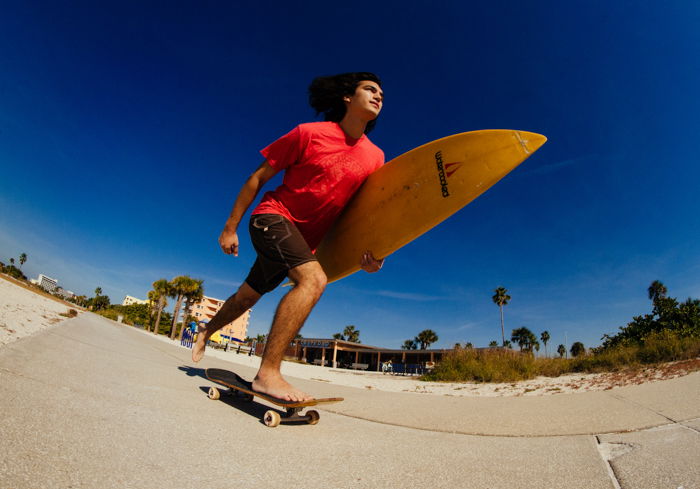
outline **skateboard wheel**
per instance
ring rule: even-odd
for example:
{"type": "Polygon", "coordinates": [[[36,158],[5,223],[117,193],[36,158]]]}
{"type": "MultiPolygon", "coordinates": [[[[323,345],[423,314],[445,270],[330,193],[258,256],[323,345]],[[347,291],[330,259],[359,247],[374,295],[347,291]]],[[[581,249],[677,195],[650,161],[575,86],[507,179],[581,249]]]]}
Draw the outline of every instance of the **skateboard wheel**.
{"type": "Polygon", "coordinates": [[[307,412],[307,414],[308,418],[307,423],[313,425],[317,424],[319,422],[320,416],[318,412],[314,410],[311,410],[307,412]]]}
{"type": "Polygon", "coordinates": [[[220,397],[220,391],[215,387],[210,387],[209,391],[208,392],[208,397],[213,400],[218,400],[220,397]]]}
{"type": "Polygon", "coordinates": [[[273,410],[268,410],[265,414],[263,418],[264,424],[269,427],[275,427],[279,425],[281,421],[280,414],[273,410]]]}

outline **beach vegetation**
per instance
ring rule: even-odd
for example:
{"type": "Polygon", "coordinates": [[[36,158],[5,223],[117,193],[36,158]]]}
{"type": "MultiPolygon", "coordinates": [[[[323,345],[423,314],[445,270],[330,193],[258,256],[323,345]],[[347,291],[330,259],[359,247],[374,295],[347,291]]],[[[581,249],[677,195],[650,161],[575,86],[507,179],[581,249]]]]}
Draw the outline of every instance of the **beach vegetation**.
{"type": "Polygon", "coordinates": [[[63,313],[59,313],[59,315],[65,317],[69,318],[73,318],[77,316],[78,315],[78,311],[74,309],[70,308],[67,312],[63,313]]]}
{"type": "Polygon", "coordinates": [[[97,295],[87,301],[87,306],[96,312],[108,309],[111,304],[110,298],[106,295],[97,295]]]}
{"type": "Polygon", "coordinates": [[[345,341],[356,343],[361,343],[359,338],[360,336],[360,330],[357,330],[354,325],[348,325],[343,329],[342,339],[344,338],[345,341]]]}
{"type": "Polygon", "coordinates": [[[503,307],[508,304],[512,297],[507,294],[508,290],[501,286],[500,286],[494,290],[495,294],[491,297],[494,303],[499,306],[500,314],[501,325],[502,335],[502,345],[505,345],[506,341],[504,331],[504,320],[503,307]]]}
{"type": "Polygon", "coordinates": [[[414,341],[419,345],[421,350],[427,349],[430,345],[438,341],[438,336],[432,329],[427,329],[422,331],[415,337],[414,341]]]}
{"type": "Polygon", "coordinates": [[[544,345],[545,349],[545,356],[548,356],[547,351],[547,344],[551,337],[549,332],[545,330],[541,333],[540,338],[544,345]]]}
{"type": "MultiPolygon", "coordinates": [[[[189,297],[193,297],[199,295],[200,299],[203,295],[203,280],[194,279],[186,275],[182,275],[174,278],[170,283],[170,296],[176,300],[175,306],[173,312],[173,316],[170,334],[170,338],[174,339],[177,332],[178,321],[183,301],[187,301],[189,297]]],[[[180,327],[180,336],[182,330],[180,327]]]]}
{"type": "Polygon", "coordinates": [[[650,337],[657,338],[659,333],[671,333],[680,338],[700,338],[700,300],[689,298],[680,304],[677,299],[667,296],[667,289],[660,281],[653,281],[648,290],[648,295],[652,303],[652,313],[636,316],[625,326],[619,328],[619,332],[614,335],[604,335],[602,345],[596,350],[600,352],[614,349],[618,347],[637,346],[644,345],[650,337]]]}
{"type": "MultiPolygon", "coordinates": [[[[534,354],[539,344],[531,331],[523,327],[513,330],[511,340],[520,347],[520,352],[507,348],[456,349],[445,354],[442,361],[423,379],[437,381],[507,382],[530,379],[539,376],[555,377],[563,374],[613,372],[636,370],[663,363],[693,360],[700,357],[700,300],[688,298],[684,303],[668,296],[668,289],[659,281],[654,281],[647,290],[649,298],[652,302],[652,313],[637,316],[614,335],[604,335],[600,346],[588,349],[580,342],[574,342],[570,348],[571,358],[565,357],[567,350],[564,344],[557,345],[558,358],[537,358],[534,354]]],[[[540,338],[546,344],[543,333],[540,338]]]]}
{"type": "MultiPolygon", "coordinates": [[[[196,322],[196,318],[191,315],[192,307],[203,299],[204,295],[203,280],[199,280],[193,279],[192,287],[187,291],[184,297],[184,307],[182,325],[188,325],[192,320],[196,322]]],[[[182,341],[184,326],[179,328],[178,339],[182,341]]]]}
{"type": "Polygon", "coordinates": [[[617,347],[602,351],[591,350],[576,357],[564,358],[565,349],[562,344],[557,358],[535,357],[531,352],[521,352],[505,348],[461,349],[448,352],[429,374],[424,375],[422,380],[457,382],[511,382],[531,379],[538,376],[555,377],[567,374],[584,373],[618,372],[629,370],[638,370],[644,367],[662,363],[695,359],[700,356],[700,338],[682,337],[675,333],[668,331],[649,335],[644,344],[617,347]]]}
{"type": "Polygon", "coordinates": [[[511,337],[511,341],[515,343],[519,346],[521,352],[532,352],[533,349],[537,348],[539,351],[539,343],[536,337],[532,331],[525,327],[520,327],[512,331],[511,337]]]}
{"type": "MultiPolygon", "coordinates": [[[[0,267],[0,271],[18,280],[24,281],[26,282],[28,280],[21,270],[12,264],[10,265],[4,265],[0,267]]],[[[11,259],[11,263],[15,260],[11,259]]]]}
{"type": "Polygon", "coordinates": [[[150,313],[148,304],[132,304],[127,306],[121,305],[112,305],[105,309],[99,311],[98,313],[102,316],[116,321],[120,315],[123,323],[128,325],[145,327],[148,325],[150,317],[150,313]]]}
{"type": "Polygon", "coordinates": [[[151,319],[149,323],[151,325],[147,328],[147,332],[153,330],[154,334],[159,334],[160,326],[164,308],[167,306],[167,298],[172,295],[170,282],[165,279],[159,279],[152,283],[153,290],[148,293],[151,309],[151,319]]]}
{"type": "Polygon", "coordinates": [[[571,348],[570,351],[573,357],[575,358],[585,354],[586,350],[584,345],[582,345],[584,344],[578,341],[573,343],[571,348]]]}

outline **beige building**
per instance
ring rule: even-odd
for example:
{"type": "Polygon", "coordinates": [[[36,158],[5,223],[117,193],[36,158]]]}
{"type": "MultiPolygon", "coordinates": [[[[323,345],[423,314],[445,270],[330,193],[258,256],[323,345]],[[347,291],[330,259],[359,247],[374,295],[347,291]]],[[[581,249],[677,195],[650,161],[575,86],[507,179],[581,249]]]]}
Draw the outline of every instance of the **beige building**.
{"type": "Polygon", "coordinates": [[[143,300],[127,295],[124,299],[122,305],[126,306],[134,304],[148,304],[148,300],[143,300]]]}
{"type": "MultiPolygon", "coordinates": [[[[194,304],[191,310],[191,315],[195,317],[198,322],[209,322],[224,304],[223,300],[218,299],[205,296],[200,302],[194,304]]],[[[244,341],[247,336],[247,330],[249,323],[251,310],[248,310],[240,317],[222,328],[219,332],[221,335],[230,337],[239,340],[244,341]]]]}

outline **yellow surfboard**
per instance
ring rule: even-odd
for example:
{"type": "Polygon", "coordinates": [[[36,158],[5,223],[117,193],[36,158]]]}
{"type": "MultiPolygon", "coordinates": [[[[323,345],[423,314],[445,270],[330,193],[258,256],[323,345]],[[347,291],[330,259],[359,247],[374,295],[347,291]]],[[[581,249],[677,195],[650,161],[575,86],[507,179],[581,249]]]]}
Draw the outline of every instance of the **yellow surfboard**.
{"type": "Polygon", "coordinates": [[[428,143],[395,158],[370,175],[338,219],[317,249],[316,255],[331,283],[359,270],[362,254],[369,249],[376,258],[384,258],[429,230],[468,204],[492,186],[543,145],[547,139],[540,134],[511,130],[485,130],[457,134],[428,143]]]}

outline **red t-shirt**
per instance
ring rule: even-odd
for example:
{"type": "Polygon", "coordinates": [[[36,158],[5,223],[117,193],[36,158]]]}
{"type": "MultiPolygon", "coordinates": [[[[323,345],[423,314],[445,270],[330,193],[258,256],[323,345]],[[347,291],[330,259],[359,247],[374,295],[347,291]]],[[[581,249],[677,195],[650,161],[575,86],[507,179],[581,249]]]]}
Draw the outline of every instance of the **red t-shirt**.
{"type": "Polygon", "coordinates": [[[384,153],[364,135],[358,140],[348,137],[337,122],[314,122],[301,125],[260,151],[269,164],[276,170],[285,170],[283,184],[273,191],[265,193],[260,204],[254,209],[253,214],[276,214],[284,216],[297,226],[310,248],[314,251],[336,218],[367,177],[384,164],[384,153]]]}

